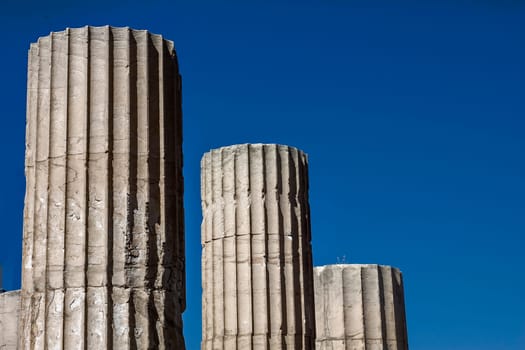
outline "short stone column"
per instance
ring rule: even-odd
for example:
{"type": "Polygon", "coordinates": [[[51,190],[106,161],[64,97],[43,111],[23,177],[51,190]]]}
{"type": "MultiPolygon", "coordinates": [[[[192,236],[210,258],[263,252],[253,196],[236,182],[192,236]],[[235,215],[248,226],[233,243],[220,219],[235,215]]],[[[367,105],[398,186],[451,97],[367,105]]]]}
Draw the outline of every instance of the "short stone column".
{"type": "Polygon", "coordinates": [[[202,350],[218,349],[301,349],[308,350],[314,348],[315,330],[310,224],[308,196],[308,180],[307,157],[303,152],[291,147],[279,145],[246,144],[215,149],[205,154],[201,163],[201,180],[203,217],[202,228],[202,263],[203,309],[202,350]]]}
{"type": "Polygon", "coordinates": [[[315,303],[316,315],[316,350],[343,350],[348,349],[365,350],[408,350],[408,345],[405,314],[403,285],[401,272],[397,269],[389,266],[349,264],[338,264],[314,268],[315,303]]]}
{"type": "Polygon", "coordinates": [[[25,203],[22,287],[22,311],[20,317],[20,349],[184,349],[181,315],[185,307],[184,282],[184,245],[180,79],[173,43],[146,31],[105,26],[68,29],[42,37],[29,48],[26,149],[26,172],[27,182],[25,203]]]}
{"type": "Polygon", "coordinates": [[[0,350],[18,350],[18,322],[20,310],[20,291],[13,291],[9,292],[0,293],[0,350]]]}

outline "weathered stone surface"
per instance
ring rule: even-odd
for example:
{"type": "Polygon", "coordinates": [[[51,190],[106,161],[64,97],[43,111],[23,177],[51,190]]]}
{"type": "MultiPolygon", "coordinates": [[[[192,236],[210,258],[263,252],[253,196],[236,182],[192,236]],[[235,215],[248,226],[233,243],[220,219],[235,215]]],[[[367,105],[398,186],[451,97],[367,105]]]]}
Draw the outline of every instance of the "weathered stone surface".
{"type": "Polygon", "coordinates": [[[10,291],[12,292],[0,293],[0,349],[5,350],[14,350],[18,349],[17,345],[18,337],[18,322],[20,310],[20,291],[10,291]]]}
{"type": "Polygon", "coordinates": [[[25,203],[22,287],[22,313],[20,319],[20,349],[184,349],[181,315],[185,307],[181,105],[180,79],[173,43],[149,32],[105,26],[68,29],[41,38],[29,49],[26,148],[26,168],[27,186],[25,203]]]}
{"type": "Polygon", "coordinates": [[[310,224],[308,196],[308,179],[307,158],[304,153],[292,147],[278,145],[246,144],[215,149],[204,155],[201,164],[201,186],[203,218],[202,227],[202,262],[203,310],[202,349],[303,349],[314,349],[315,329],[310,224]]]}
{"type": "Polygon", "coordinates": [[[408,348],[402,276],[400,270],[388,266],[348,264],[320,266],[314,269],[316,331],[316,350],[323,350],[407,350],[408,348]]]}

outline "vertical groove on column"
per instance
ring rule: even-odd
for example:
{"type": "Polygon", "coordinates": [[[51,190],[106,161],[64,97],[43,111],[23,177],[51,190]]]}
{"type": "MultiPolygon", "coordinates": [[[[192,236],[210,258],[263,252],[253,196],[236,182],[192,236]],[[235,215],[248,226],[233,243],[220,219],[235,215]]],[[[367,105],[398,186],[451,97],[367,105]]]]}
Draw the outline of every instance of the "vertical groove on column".
{"type": "MultiPolygon", "coordinates": [[[[302,261],[303,255],[298,253],[303,250],[302,239],[303,235],[302,228],[300,224],[301,220],[301,202],[299,196],[300,179],[298,179],[299,165],[297,150],[293,149],[289,150],[290,157],[291,189],[292,191],[290,200],[292,204],[293,215],[292,216],[292,232],[298,232],[297,238],[293,238],[293,262],[294,271],[293,275],[294,283],[294,290],[295,294],[301,288],[303,280],[303,270],[302,261]]],[[[305,314],[304,311],[304,293],[300,293],[298,298],[294,297],[295,303],[295,307],[294,322],[296,326],[295,334],[300,336],[295,336],[295,349],[303,349],[304,343],[304,337],[300,337],[303,333],[303,323],[297,320],[302,320],[305,314]]]]}
{"type": "Polygon", "coordinates": [[[256,147],[249,147],[250,168],[249,170],[250,174],[251,222],[251,247],[252,255],[251,259],[252,289],[253,311],[253,346],[259,349],[264,349],[266,345],[267,324],[266,287],[266,254],[265,250],[266,242],[265,212],[264,203],[264,151],[263,147],[256,147]]]}
{"type": "MultiPolygon", "coordinates": [[[[320,287],[318,287],[314,290],[316,302],[315,305],[315,314],[324,314],[325,306],[324,308],[325,300],[323,297],[323,293],[320,287]]],[[[316,337],[323,339],[326,337],[324,332],[325,326],[324,322],[324,318],[318,318],[316,321],[316,337]]],[[[313,282],[315,286],[320,286],[321,284],[320,278],[320,274],[314,273],[313,278],[313,282]]],[[[316,344],[318,350],[324,350],[325,348],[324,344],[320,345],[316,344]]]]}
{"type": "Polygon", "coordinates": [[[381,274],[382,287],[383,291],[383,303],[384,307],[383,312],[384,320],[383,318],[384,332],[384,342],[387,349],[398,350],[397,344],[395,344],[396,334],[395,320],[394,303],[394,288],[392,282],[392,276],[393,270],[387,267],[383,266],[379,266],[379,270],[381,274]]]}
{"type": "Polygon", "coordinates": [[[301,207],[301,213],[299,217],[301,224],[300,234],[301,246],[301,252],[303,252],[301,256],[301,285],[305,285],[309,284],[309,287],[304,287],[303,302],[303,317],[306,321],[302,324],[305,328],[302,333],[306,336],[302,341],[306,344],[315,344],[315,316],[313,280],[313,268],[307,268],[313,265],[311,238],[310,215],[310,207],[308,198],[309,184],[308,164],[307,156],[303,153],[298,153],[298,161],[299,159],[298,174],[299,186],[298,191],[299,203],[301,207]]]}
{"type": "Polygon", "coordinates": [[[146,265],[147,286],[146,284],[147,298],[146,303],[147,307],[148,335],[146,343],[148,348],[158,348],[160,340],[159,337],[162,334],[157,327],[159,323],[159,317],[155,303],[156,287],[156,283],[159,266],[158,267],[159,259],[158,257],[159,251],[157,244],[164,240],[158,229],[160,224],[160,192],[159,188],[160,174],[159,175],[160,167],[159,124],[159,93],[158,89],[159,77],[158,71],[159,63],[158,47],[155,44],[156,40],[155,36],[149,35],[146,31],[146,63],[147,99],[148,106],[147,115],[148,132],[147,133],[147,152],[148,156],[146,160],[147,164],[147,204],[146,211],[147,253],[148,257],[146,265]]]}
{"type": "Polygon", "coordinates": [[[65,214],[66,172],[67,164],[66,160],[67,148],[67,112],[68,32],[52,33],[52,47],[50,121],[49,140],[50,144],[49,183],[48,189],[49,197],[49,206],[47,224],[47,231],[49,236],[47,249],[49,258],[47,259],[46,298],[49,302],[47,303],[46,328],[46,347],[56,349],[62,348],[63,333],[64,279],[64,250],[65,214]]]}
{"type": "Polygon", "coordinates": [[[287,146],[277,145],[279,155],[281,174],[280,172],[281,191],[278,204],[283,220],[282,226],[283,232],[283,245],[282,249],[283,253],[283,292],[285,302],[283,306],[284,318],[287,322],[283,326],[283,336],[286,349],[291,349],[295,347],[295,338],[293,335],[296,333],[294,311],[295,306],[294,297],[295,293],[293,281],[294,277],[293,238],[291,235],[292,229],[291,221],[292,217],[290,191],[290,183],[289,154],[287,146]]]}
{"type": "Polygon", "coordinates": [[[316,350],[333,349],[374,349],[407,350],[406,327],[404,316],[404,309],[396,309],[396,305],[403,303],[402,286],[395,283],[396,276],[401,276],[399,270],[387,266],[357,265],[331,265],[314,268],[317,335],[316,342],[316,350]]]}
{"type": "MultiPolygon", "coordinates": [[[[212,185],[214,190],[212,193],[212,201],[216,207],[213,213],[213,228],[214,238],[212,242],[213,258],[213,291],[214,307],[213,311],[214,323],[213,333],[215,338],[222,339],[224,335],[224,292],[223,288],[224,284],[224,270],[223,247],[224,229],[224,223],[223,210],[224,204],[221,199],[223,182],[222,181],[222,158],[220,150],[214,150],[211,155],[212,169],[212,185]]],[[[217,347],[214,341],[214,349],[217,347]]]]}
{"type": "Polygon", "coordinates": [[[170,291],[163,291],[163,271],[168,267],[164,265],[165,258],[163,248],[166,242],[166,219],[163,215],[162,209],[166,204],[165,199],[166,195],[164,177],[165,158],[164,134],[165,126],[163,117],[164,113],[164,102],[163,98],[164,86],[163,76],[164,46],[162,36],[152,35],[151,56],[152,56],[150,74],[150,90],[155,97],[152,104],[150,113],[153,117],[150,121],[154,127],[149,137],[154,146],[149,150],[153,161],[150,163],[153,183],[151,190],[152,204],[150,208],[150,228],[158,238],[152,241],[151,247],[154,251],[154,257],[151,282],[152,293],[150,297],[150,319],[155,320],[153,326],[156,333],[156,348],[161,344],[166,344],[165,323],[166,325],[165,313],[160,312],[165,301],[169,299],[170,291]],[[158,82],[153,85],[153,81],[158,82]]]}
{"type": "Polygon", "coordinates": [[[389,292],[385,290],[385,286],[383,278],[382,270],[380,266],[377,266],[378,281],[379,289],[379,298],[380,312],[381,330],[382,346],[387,347],[387,334],[386,313],[387,309],[391,306],[388,301],[385,297],[385,292],[387,293],[389,292]]]}
{"type": "Polygon", "coordinates": [[[65,107],[63,111],[65,123],[63,133],[65,137],[64,141],[64,150],[63,154],[64,160],[64,175],[63,179],[64,183],[63,194],[63,200],[62,231],[63,237],[61,257],[62,255],[62,269],[60,277],[62,281],[62,303],[61,307],[62,317],[60,346],[63,348],[65,347],[65,334],[66,294],[66,277],[65,273],[66,269],[66,233],[67,221],[68,183],[69,185],[68,176],[69,170],[68,153],[69,125],[68,114],[70,103],[69,95],[70,69],[70,29],[65,29],[66,43],[66,54],[64,58],[64,64],[67,68],[65,74],[65,78],[63,82],[63,98],[65,101],[65,107]]]}
{"type": "Polygon", "coordinates": [[[31,335],[30,323],[31,317],[31,297],[34,287],[32,276],[33,254],[34,245],[35,211],[36,161],[37,115],[39,74],[38,53],[39,48],[37,44],[31,44],[28,54],[28,82],[27,105],[26,134],[25,168],[26,182],[25,206],[24,211],[24,228],[23,247],[24,253],[22,259],[22,287],[24,291],[21,296],[21,310],[19,322],[20,336],[20,340],[19,345],[22,349],[26,349],[31,335]]]}
{"type": "Polygon", "coordinates": [[[128,224],[130,220],[130,154],[130,54],[129,28],[125,28],[113,29],[113,82],[112,155],[112,188],[113,218],[112,222],[113,238],[112,281],[112,296],[113,306],[112,310],[113,348],[124,349],[130,349],[130,328],[128,304],[130,295],[129,288],[126,288],[126,247],[128,235],[128,224]]]}
{"type": "Polygon", "coordinates": [[[286,292],[287,285],[287,281],[286,277],[287,273],[286,266],[289,262],[286,255],[287,250],[286,245],[289,240],[285,230],[285,214],[281,205],[281,200],[285,199],[283,179],[283,162],[280,150],[281,146],[277,145],[276,148],[276,154],[277,188],[277,204],[276,202],[279,218],[278,224],[279,232],[284,233],[279,235],[279,267],[280,289],[282,305],[280,312],[281,313],[282,321],[280,327],[281,331],[280,335],[281,339],[281,344],[277,348],[287,349],[287,337],[289,333],[288,324],[288,305],[291,301],[288,300],[288,296],[286,292]]]}
{"type": "Polygon", "coordinates": [[[137,274],[138,269],[136,260],[137,252],[135,237],[136,213],[138,209],[137,187],[138,167],[138,77],[137,46],[134,31],[128,31],[129,49],[129,65],[130,69],[129,90],[130,111],[129,124],[129,135],[130,143],[128,152],[129,158],[129,179],[128,220],[126,236],[126,258],[125,262],[126,274],[126,285],[129,286],[128,305],[129,328],[128,333],[129,337],[130,349],[137,349],[137,341],[135,335],[137,326],[135,293],[136,279],[141,279],[137,274]]]}
{"type": "Polygon", "coordinates": [[[286,323],[283,327],[283,335],[288,348],[295,346],[295,339],[289,337],[290,334],[294,335],[296,331],[294,323],[294,294],[295,294],[293,282],[294,269],[292,241],[293,239],[290,234],[292,231],[291,225],[290,192],[289,154],[286,146],[278,146],[279,154],[279,158],[281,162],[281,192],[279,198],[279,208],[282,214],[283,220],[283,241],[284,263],[283,269],[284,285],[283,291],[286,302],[283,306],[283,310],[285,314],[286,323]]]}
{"type": "Polygon", "coordinates": [[[291,157],[290,161],[291,169],[290,167],[291,179],[291,186],[292,191],[290,200],[292,204],[293,211],[292,220],[292,232],[297,232],[297,237],[292,237],[293,243],[293,260],[294,274],[293,272],[294,285],[295,315],[294,322],[296,326],[295,337],[296,344],[295,349],[304,349],[305,336],[302,321],[305,316],[305,295],[304,291],[299,292],[304,284],[304,269],[302,260],[305,256],[300,252],[304,252],[304,248],[302,240],[305,234],[302,230],[304,228],[300,225],[302,218],[302,199],[299,195],[301,181],[299,177],[300,168],[298,150],[289,147],[289,153],[291,157]]]}
{"type": "Polygon", "coordinates": [[[51,37],[39,38],[39,72],[38,76],[39,82],[38,92],[37,131],[36,179],[35,190],[35,223],[33,247],[33,269],[32,269],[34,289],[31,299],[31,335],[28,341],[30,348],[41,349],[45,348],[45,315],[46,305],[45,292],[46,288],[47,232],[48,191],[49,147],[50,82],[51,56],[51,37]],[[37,242],[44,242],[44,244],[37,244],[37,242]]]}
{"type": "Polygon", "coordinates": [[[203,265],[203,330],[202,349],[313,349],[314,317],[308,317],[308,310],[314,306],[307,301],[313,296],[309,233],[306,178],[306,158],[303,153],[291,147],[278,145],[244,144],[213,150],[204,155],[201,162],[202,171],[201,186],[203,217],[202,227],[203,265]]]}
{"type": "Polygon", "coordinates": [[[221,206],[220,225],[221,227],[220,231],[223,232],[223,239],[219,240],[215,242],[219,247],[221,263],[219,267],[219,280],[220,282],[218,286],[220,292],[218,296],[220,301],[219,303],[222,307],[221,314],[222,321],[217,338],[221,338],[219,349],[228,349],[225,347],[226,327],[225,325],[226,321],[226,310],[227,306],[225,301],[226,297],[226,287],[229,282],[226,278],[227,273],[226,270],[226,266],[227,262],[225,257],[226,253],[228,236],[226,230],[226,213],[225,202],[222,198],[225,192],[224,156],[223,150],[219,150],[218,154],[219,160],[218,158],[219,165],[218,169],[220,170],[220,193],[221,199],[219,199],[221,206]]]}
{"type": "Polygon", "coordinates": [[[237,207],[234,203],[238,201],[239,197],[239,193],[237,185],[239,175],[237,171],[238,161],[236,152],[232,150],[232,170],[233,174],[232,179],[233,203],[232,201],[233,209],[233,218],[231,223],[232,227],[231,231],[232,235],[231,239],[234,246],[233,252],[234,256],[232,260],[233,267],[232,268],[235,272],[235,283],[230,281],[232,288],[232,293],[235,293],[235,299],[232,300],[232,314],[235,310],[235,313],[230,316],[235,325],[231,338],[229,346],[233,348],[237,347],[237,337],[236,335],[240,333],[240,322],[239,318],[240,298],[238,294],[239,279],[241,278],[239,274],[239,256],[238,251],[239,243],[237,239],[237,228],[238,216],[237,207]]]}
{"type": "Polygon", "coordinates": [[[75,325],[85,324],[85,291],[86,235],[86,215],[87,175],[86,171],[87,145],[85,136],[87,132],[88,95],[88,31],[87,27],[79,29],[70,29],[69,34],[70,53],[68,57],[69,64],[68,84],[67,163],[66,214],[65,231],[69,234],[65,234],[65,259],[64,284],[65,288],[64,307],[64,348],[84,348],[84,326],[77,330],[75,325]]]}
{"type": "Polygon", "coordinates": [[[283,282],[281,266],[285,265],[282,259],[282,247],[284,235],[277,235],[276,232],[282,232],[282,216],[279,211],[279,192],[281,188],[279,162],[277,149],[277,145],[265,145],[265,179],[266,197],[265,204],[266,210],[265,215],[267,240],[266,244],[267,256],[267,279],[268,291],[267,295],[268,315],[268,331],[270,335],[269,344],[269,348],[281,348],[286,345],[283,339],[283,306],[286,305],[284,301],[282,284],[283,282]]]}
{"type": "Polygon", "coordinates": [[[148,309],[149,293],[145,287],[149,286],[147,282],[148,264],[148,220],[147,215],[149,204],[149,186],[148,161],[149,129],[148,122],[149,116],[148,99],[149,95],[147,77],[148,79],[148,40],[146,31],[135,31],[134,34],[136,43],[137,63],[137,123],[136,127],[137,149],[137,171],[136,184],[137,208],[134,215],[133,242],[133,255],[136,266],[136,278],[133,284],[133,299],[135,310],[135,339],[138,349],[147,349],[150,332],[148,317],[148,309]]]}
{"type": "Polygon", "coordinates": [[[382,312],[379,279],[377,267],[369,268],[362,268],[363,294],[363,298],[365,326],[365,337],[376,346],[380,346],[383,338],[382,329],[382,312]]]}
{"type": "Polygon", "coordinates": [[[236,265],[237,265],[236,254],[235,221],[235,183],[236,179],[235,174],[235,152],[229,149],[221,149],[222,161],[223,179],[222,179],[224,203],[224,231],[225,235],[223,248],[224,248],[224,320],[224,349],[235,349],[236,345],[235,335],[237,334],[237,291],[236,286],[237,282],[236,265]]]}
{"type": "Polygon", "coordinates": [[[243,145],[237,154],[236,167],[236,192],[239,194],[236,218],[237,226],[236,234],[238,271],[237,287],[238,299],[238,317],[239,333],[237,339],[237,349],[245,348],[252,349],[253,321],[253,312],[252,281],[253,277],[251,273],[251,241],[250,237],[251,219],[251,211],[249,194],[250,188],[250,172],[249,145],[243,145]]]}
{"type": "Polygon", "coordinates": [[[162,125],[161,130],[161,170],[164,183],[161,187],[163,193],[162,198],[164,202],[161,220],[164,224],[161,259],[161,263],[164,268],[161,273],[160,277],[165,295],[165,303],[163,310],[164,344],[166,348],[176,348],[183,344],[181,315],[185,307],[185,286],[183,277],[185,273],[184,268],[184,219],[182,199],[183,193],[182,172],[182,152],[181,145],[182,141],[181,124],[181,115],[179,91],[175,88],[180,84],[173,43],[162,40],[162,53],[161,57],[162,67],[159,67],[161,85],[158,90],[162,92],[159,103],[162,109],[160,121],[162,125]]]}
{"type": "Polygon", "coordinates": [[[27,100],[26,143],[25,165],[26,169],[26,176],[28,184],[26,190],[26,202],[29,204],[25,207],[24,218],[24,249],[28,254],[23,256],[23,264],[24,277],[22,281],[23,287],[28,290],[33,290],[33,280],[30,278],[32,262],[34,221],[34,200],[29,200],[35,197],[34,184],[37,152],[36,147],[38,104],[38,87],[39,81],[38,76],[39,72],[38,55],[38,44],[32,44],[28,53],[29,57],[28,62],[28,87],[27,100]]]}
{"type": "Polygon", "coordinates": [[[269,258],[269,243],[271,239],[275,238],[275,234],[269,230],[268,214],[267,216],[269,203],[267,183],[267,179],[270,175],[267,162],[267,153],[270,152],[269,147],[271,145],[261,145],[260,164],[261,170],[260,168],[261,175],[259,187],[261,192],[260,197],[260,220],[263,227],[261,239],[263,239],[261,246],[261,254],[259,258],[262,266],[260,267],[262,291],[261,296],[261,303],[262,307],[261,314],[264,315],[264,319],[261,323],[262,329],[261,341],[264,345],[263,348],[268,349],[270,348],[272,320],[271,319],[270,305],[271,301],[269,298],[271,292],[270,287],[268,266],[269,258]]]}
{"type": "MultiPolygon", "coordinates": [[[[361,266],[348,265],[342,269],[343,277],[343,284],[345,287],[345,292],[343,300],[343,306],[345,314],[345,337],[343,340],[349,348],[356,347],[365,347],[364,338],[364,329],[365,325],[363,305],[363,296],[362,298],[363,289],[361,273],[361,266]]],[[[318,320],[323,317],[317,317],[318,320]]]]}
{"type": "Polygon", "coordinates": [[[90,94],[88,152],[88,250],[87,287],[87,348],[106,348],[108,343],[106,331],[108,319],[108,292],[107,269],[109,257],[108,242],[108,226],[109,188],[108,183],[109,173],[107,165],[109,160],[109,86],[108,82],[109,72],[109,27],[100,27],[98,28],[90,28],[90,94]],[[95,331],[101,328],[105,331],[95,331]]]}
{"type": "Polygon", "coordinates": [[[24,349],[70,349],[99,348],[103,349],[184,348],[181,313],[184,309],[184,244],[180,90],[180,80],[173,44],[147,32],[106,26],[71,29],[51,34],[32,45],[29,53],[26,167],[27,184],[24,225],[24,265],[22,303],[25,307],[20,322],[23,332],[19,342],[24,349]]]}
{"type": "Polygon", "coordinates": [[[108,154],[106,166],[108,170],[106,182],[107,184],[107,200],[108,204],[106,209],[107,235],[106,245],[107,255],[106,278],[107,286],[104,291],[107,295],[107,301],[106,342],[106,346],[108,350],[113,349],[113,308],[114,310],[113,290],[114,254],[113,244],[114,238],[114,199],[113,195],[114,191],[113,179],[114,139],[114,72],[115,68],[114,45],[115,40],[112,27],[106,26],[108,45],[107,61],[108,71],[107,79],[108,85],[107,97],[108,99],[107,113],[108,145],[108,154]]]}
{"type": "MultiPolygon", "coordinates": [[[[406,320],[404,298],[404,294],[403,279],[402,275],[398,269],[392,269],[391,273],[393,289],[393,300],[392,302],[395,315],[394,317],[396,325],[402,324],[406,324],[406,320]]],[[[403,350],[408,348],[408,343],[407,326],[403,327],[396,327],[395,334],[395,343],[398,350],[400,349],[403,350]]]]}
{"type": "Polygon", "coordinates": [[[93,72],[91,67],[92,55],[91,41],[92,39],[91,27],[86,26],[86,34],[87,38],[86,43],[87,50],[86,73],[86,111],[85,134],[80,136],[85,138],[85,159],[84,157],[85,194],[83,206],[85,219],[84,254],[84,264],[83,268],[84,288],[84,324],[83,322],[84,347],[89,349],[90,344],[89,335],[89,300],[88,296],[89,286],[89,268],[90,260],[89,256],[90,246],[90,225],[89,221],[90,217],[90,177],[89,171],[91,138],[91,120],[92,76],[93,72]]]}
{"type": "Polygon", "coordinates": [[[367,301],[365,298],[367,286],[366,285],[364,279],[363,267],[362,266],[358,266],[359,274],[359,280],[361,287],[361,291],[360,295],[361,299],[360,303],[361,307],[362,317],[361,317],[363,324],[363,334],[362,336],[364,340],[365,338],[365,346],[366,348],[367,331],[369,326],[370,320],[369,321],[366,313],[367,311],[367,307],[366,303],[367,301]]]}

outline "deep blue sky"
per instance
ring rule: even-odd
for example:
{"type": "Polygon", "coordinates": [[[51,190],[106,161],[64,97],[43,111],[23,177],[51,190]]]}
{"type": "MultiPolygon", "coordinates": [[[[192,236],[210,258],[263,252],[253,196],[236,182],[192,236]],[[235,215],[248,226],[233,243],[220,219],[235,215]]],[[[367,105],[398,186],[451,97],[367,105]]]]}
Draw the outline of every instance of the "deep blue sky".
{"type": "Polygon", "coordinates": [[[310,161],[310,194],[315,266],[343,261],[354,263],[381,263],[399,267],[404,273],[410,349],[420,350],[471,350],[525,349],[525,136],[525,3],[521,1],[362,1],[340,0],[283,2],[271,1],[222,1],[220,5],[201,1],[106,1],[3,1],[0,7],[0,103],[2,110],[0,149],[2,162],[0,212],[2,223],[0,262],[4,267],[4,288],[19,289],[24,185],[24,148],[26,65],[28,44],[49,32],[87,24],[129,26],[162,34],[175,42],[183,78],[183,89],[188,309],[185,314],[185,331],[188,350],[198,349],[200,340],[200,222],[199,163],[201,155],[211,148],[237,143],[260,142],[291,144],[308,152],[310,161]]]}

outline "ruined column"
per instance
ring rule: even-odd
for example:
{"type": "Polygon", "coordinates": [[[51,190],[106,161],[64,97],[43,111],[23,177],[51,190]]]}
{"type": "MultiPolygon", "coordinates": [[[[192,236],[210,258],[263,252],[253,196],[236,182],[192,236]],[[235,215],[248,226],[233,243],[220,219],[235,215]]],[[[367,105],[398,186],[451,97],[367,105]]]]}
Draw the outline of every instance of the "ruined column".
{"type": "Polygon", "coordinates": [[[343,350],[348,349],[365,350],[408,350],[408,344],[405,313],[402,274],[398,269],[389,266],[348,264],[338,264],[314,268],[315,303],[316,325],[316,350],[343,350]]]}
{"type": "Polygon", "coordinates": [[[173,43],[146,31],[105,26],[68,29],[39,38],[29,49],[26,145],[26,192],[24,218],[23,262],[19,349],[184,349],[181,315],[185,307],[184,282],[184,245],[180,79],[173,43]]]}
{"type": "Polygon", "coordinates": [[[20,310],[20,291],[11,291],[9,292],[0,292],[0,349],[5,350],[17,350],[18,336],[18,322],[20,310]]]}
{"type": "Polygon", "coordinates": [[[314,348],[315,326],[313,299],[313,279],[308,191],[307,156],[301,151],[291,147],[279,145],[246,144],[215,149],[205,154],[201,163],[201,187],[203,218],[202,227],[202,260],[203,310],[202,349],[243,349],[300,349],[309,350],[314,348]]]}

